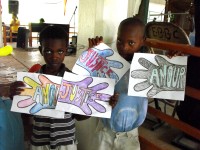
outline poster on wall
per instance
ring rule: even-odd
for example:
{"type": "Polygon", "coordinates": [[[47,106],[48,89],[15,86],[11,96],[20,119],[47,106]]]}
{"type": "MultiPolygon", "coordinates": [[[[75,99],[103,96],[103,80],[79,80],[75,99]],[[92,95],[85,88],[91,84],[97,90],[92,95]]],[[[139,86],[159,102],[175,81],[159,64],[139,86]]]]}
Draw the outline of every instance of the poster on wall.
{"type": "Polygon", "coordinates": [[[120,80],[123,75],[127,72],[130,67],[130,63],[128,62],[123,58],[120,55],[105,44],[104,43],[100,43],[100,44],[94,47],[84,51],[79,57],[74,66],[72,70],[72,72],[76,73],[76,74],[89,76],[107,78],[111,78],[116,80],[116,83],[120,80]]]}
{"type": "Polygon", "coordinates": [[[133,96],[138,96],[152,98],[157,98],[175,100],[184,100],[186,82],[187,62],[187,56],[180,56],[172,57],[170,60],[167,56],[154,54],[135,53],[132,62],[130,71],[128,95],[133,96]]]}
{"type": "Polygon", "coordinates": [[[56,109],[57,110],[78,114],[92,116],[107,118],[110,118],[111,114],[111,107],[108,102],[110,98],[114,93],[114,89],[115,81],[114,79],[104,78],[93,77],[78,75],[72,74],[74,73],[65,72],[61,85],[57,102],[56,109]]]}
{"type": "Polygon", "coordinates": [[[64,112],[59,111],[55,109],[55,105],[56,106],[58,93],[60,86],[62,78],[62,77],[53,76],[49,75],[33,73],[22,72],[18,72],[17,75],[17,81],[22,81],[25,83],[26,87],[25,87],[23,92],[19,95],[14,96],[13,102],[12,104],[11,111],[29,114],[34,115],[45,116],[57,118],[64,118],[64,112]]]}

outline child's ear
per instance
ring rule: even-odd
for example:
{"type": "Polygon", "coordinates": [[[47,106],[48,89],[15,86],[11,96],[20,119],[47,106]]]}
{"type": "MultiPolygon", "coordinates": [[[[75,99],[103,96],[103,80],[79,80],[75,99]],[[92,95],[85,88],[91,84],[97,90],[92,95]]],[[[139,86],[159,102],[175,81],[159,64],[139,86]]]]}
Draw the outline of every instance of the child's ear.
{"type": "Polygon", "coordinates": [[[38,48],[42,56],[43,56],[42,50],[42,46],[39,46],[38,48]]]}

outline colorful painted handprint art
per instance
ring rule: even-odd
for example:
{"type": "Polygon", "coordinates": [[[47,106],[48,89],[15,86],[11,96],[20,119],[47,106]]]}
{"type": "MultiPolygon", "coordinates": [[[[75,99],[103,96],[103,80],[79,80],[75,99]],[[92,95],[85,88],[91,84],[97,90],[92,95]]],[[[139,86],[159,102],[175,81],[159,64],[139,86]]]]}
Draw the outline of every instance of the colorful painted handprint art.
{"type": "Polygon", "coordinates": [[[18,81],[22,81],[24,82],[26,86],[23,91],[20,95],[14,96],[13,102],[11,110],[17,112],[25,113],[33,115],[47,116],[51,117],[60,118],[64,118],[64,112],[62,112],[55,110],[55,108],[57,101],[58,93],[60,86],[62,78],[60,77],[48,75],[33,73],[18,72],[17,75],[17,79],[18,81]]]}
{"type": "Polygon", "coordinates": [[[58,101],[57,100],[56,110],[64,111],[84,115],[95,116],[97,117],[110,118],[111,114],[111,107],[108,102],[109,101],[111,96],[113,95],[114,91],[115,80],[113,79],[106,78],[102,80],[102,78],[85,76],[77,75],[71,73],[65,72],[61,85],[59,92],[58,101]]]}
{"type": "Polygon", "coordinates": [[[139,96],[153,98],[158,98],[174,100],[184,100],[185,90],[186,81],[187,65],[187,56],[180,56],[174,57],[170,59],[167,57],[163,55],[150,54],[146,54],[136,53],[134,56],[131,66],[130,76],[129,83],[129,88],[128,95],[133,96],[139,96]]]}
{"type": "Polygon", "coordinates": [[[116,83],[119,81],[122,76],[126,73],[130,66],[130,64],[116,52],[109,47],[105,44],[104,43],[100,43],[99,45],[84,51],[79,57],[74,66],[72,70],[75,73],[80,75],[84,75],[96,77],[107,78],[115,79],[116,83]]]}

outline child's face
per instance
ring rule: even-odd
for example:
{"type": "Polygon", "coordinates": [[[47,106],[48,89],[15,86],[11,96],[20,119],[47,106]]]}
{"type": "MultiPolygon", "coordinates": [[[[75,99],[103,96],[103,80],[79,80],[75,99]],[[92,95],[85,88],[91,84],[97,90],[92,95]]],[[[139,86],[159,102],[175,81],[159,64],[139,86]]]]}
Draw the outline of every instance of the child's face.
{"type": "Polygon", "coordinates": [[[63,39],[45,39],[47,40],[43,40],[42,43],[40,51],[43,56],[47,66],[50,67],[55,68],[59,68],[64,60],[66,51],[66,41],[63,39]]]}
{"type": "Polygon", "coordinates": [[[119,53],[122,57],[128,61],[131,61],[134,54],[136,52],[140,49],[143,44],[144,40],[143,35],[143,31],[142,27],[138,26],[126,25],[122,25],[120,29],[118,31],[117,44],[116,42],[117,48],[117,49],[119,53]]]}

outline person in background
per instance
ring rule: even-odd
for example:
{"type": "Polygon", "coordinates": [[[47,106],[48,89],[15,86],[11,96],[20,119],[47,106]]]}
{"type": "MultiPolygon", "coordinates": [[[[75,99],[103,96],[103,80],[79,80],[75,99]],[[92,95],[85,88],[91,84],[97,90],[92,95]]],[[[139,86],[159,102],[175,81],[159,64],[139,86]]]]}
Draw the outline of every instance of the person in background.
{"type": "Polygon", "coordinates": [[[44,18],[40,18],[39,23],[45,23],[45,22],[44,18]]]}
{"type": "Polygon", "coordinates": [[[18,19],[17,14],[12,13],[14,14],[12,14],[12,19],[10,25],[10,26],[12,33],[17,33],[18,31],[18,29],[20,25],[20,21],[18,19]]]}
{"type": "Polygon", "coordinates": [[[14,14],[12,14],[12,19],[10,25],[10,33],[11,39],[10,40],[14,41],[12,42],[17,42],[18,29],[20,25],[20,21],[18,19],[17,14],[12,13],[14,14]]]}

